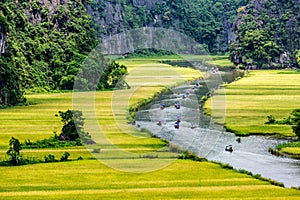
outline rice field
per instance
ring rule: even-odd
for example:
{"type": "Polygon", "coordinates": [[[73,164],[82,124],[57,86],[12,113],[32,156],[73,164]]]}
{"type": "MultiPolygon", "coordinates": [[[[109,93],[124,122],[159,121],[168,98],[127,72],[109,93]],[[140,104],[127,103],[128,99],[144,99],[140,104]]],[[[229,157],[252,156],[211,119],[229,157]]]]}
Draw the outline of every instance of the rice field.
{"type": "MultiPolygon", "coordinates": [[[[54,154],[57,159],[67,150],[70,154],[70,159],[74,161],[30,165],[14,167],[0,167],[0,199],[122,199],[126,198],[131,199],[235,199],[299,199],[300,190],[280,188],[246,175],[222,168],[219,165],[207,162],[196,162],[188,160],[178,160],[171,157],[178,155],[167,152],[161,152],[158,157],[139,157],[165,147],[165,142],[151,137],[147,133],[139,132],[127,124],[126,115],[128,106],[146,98],[150,98],[156,93],[167,87],[189,80],[197,78],[202,74],[191,69],[181,68],[174,68],[170,66],[147,60],[137,62],[133,60],[120,61],[128,66],[129,74],[126,80],[133,87],[128,91],[123,90],[117,91],[107,91],[92,93],[93,99],[89,99],[90,93],[78,93],[82,101],[80,105],[84,109],[83,113],[86,118],[86,129],[98,143],[94,146],[53,149],[38,149],[22,150],[24,157],[33,157],[41,159],[49,153],[54,154]],[[101,147],[100,155],[102,163],[95,158],[95,154],[91,154],[92,149],[101,147]],[[117,148],[133,153],[138,156],[133,159],[126,157],[117,148]],[[106,143],[106,139],[113,144],[115,148],[106,143]],[[146,166],[154,170],[144,171],[146,166]],[[80,156],[84,160],[77,160],[80,156]],[[96,125],[102,128],[97,130],[96,125]]],[[[8,140],[13,136],[23,141],[27,139],[34,140],[46,138],[52,136],[54,131],[59,132],[62,125],[59,118],[54,116],[59,110],[65,111],[74,107],[73,93],[64,93],[62,94],[44,94],[28,95],[27,97],[33,104],[29,106],[8,108],[0,110],[0,158],[4,159],[8,144],[8,140]]]]}
{"type": "MultiPolygon", "coordinates": [[[[290,125],[269,124],[265,124],[268,115],[272,115],[278,120],[288,117],[293,110],[300,107],[300,74],[293,71],[286,70],[278,71],[262,71],[250,71],[249,75],[237,81],[227,85],[225,85],[225,93],[217,90],[215,96],[208,101],[205,105],[206,112],[214,117],[216,122],[222,123],[220,119],[224,119],[221,115],[220,109],[222,106],[221,104],[218,109],[218,104],[212,102],[220,99],[224,99],[224,94],[226,99],[226,106],[225,125],[227,129],[241,135],[257,134],[266,135],[295,136],[290,125]]],[[[300,150],[294,148],[294,150],[288,149],[282,150],[292,153],[298,152],[300,150]]]]}

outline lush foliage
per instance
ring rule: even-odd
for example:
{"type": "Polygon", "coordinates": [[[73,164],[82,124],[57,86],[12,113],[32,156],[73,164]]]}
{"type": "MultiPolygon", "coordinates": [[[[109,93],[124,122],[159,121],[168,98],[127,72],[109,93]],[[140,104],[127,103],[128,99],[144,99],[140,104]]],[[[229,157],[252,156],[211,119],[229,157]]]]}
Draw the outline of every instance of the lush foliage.
{"type": "Polygon", "coordinates": [[[64,112],[59,110],[59,114],[63,123],[63,126],[60,134],[58,137],[59,140],[69,141],[76,141],[80,139],[85,143],[93,144],[94,142],[89,134],[89,133],[84,131],[84,122],[85,118],[83,118],[82,113],[81,111],[77,110],[68,110],[64,112]]]}
{"type": "Polygon", "coordinates": [[[34,0],[29,2],[24,0],[15,1],[9,0],[5,0],[0,2],[0,22],[4,29],[3,34],[7,36],[5,53],[0,56],[0,93],[1,95],[0,104],[9,105],[13,105],[23,100],[22,93],[25,89],[39,88],[43,88],[47,90],[54,89],[72,89],[75,78],[81,64],[87,55],[98,43],[95,37],[95,32],[91,25],[91,18],[88,14],[82,1],[69,1],[65,4],[43,4],[39,1],[34,0]]]}
{"type": "Polygon", "coordinates": [[[300,4],[295,0],[267,0],[264,2],[256,0],[251,0],[247,5],[247,7],[243,7],[239,9],[239,15],[236,25],[236,30],[237,38],[231,46],[231,59],[236,65],[241,64],[248,67],[265,68],[283,68],[297,66],[297,60],[299,56],[298,52],[300,48],[299,28],[300,18],[300,4]]]}
{"type": "Polygon", "coordinates": [[[298,138],[299,141],[300,139],[300,109],[295,109],[291,114],[292,118],[291,116],[292,125],[293,123],[292,128],[294,132],[298,138]]]}
{"type": "Polygon", "coordinates": [[[22,150],[22,146],[19,140],[13,137],[12,137],[9,142],[9,148],[7,152],[7,154],[9,157],[9,161],[10,161],[12,165],[20,165],[22,161],[22,155],[20,153],[21,148],[22,150]]]}

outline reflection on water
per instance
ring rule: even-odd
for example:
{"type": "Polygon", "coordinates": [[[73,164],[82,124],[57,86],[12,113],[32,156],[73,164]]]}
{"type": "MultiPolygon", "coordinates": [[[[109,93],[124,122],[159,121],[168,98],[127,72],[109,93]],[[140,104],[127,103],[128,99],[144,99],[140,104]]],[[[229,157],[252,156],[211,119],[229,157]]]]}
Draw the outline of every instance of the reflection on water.
{"type": "MultiPolygon", "coordinates": [[[[300,186],[300,164],[299,160],[274,156],[268,153],[268,148],[273,147],[284,141],[268,137],[256,136],[242,137],[240,142],[237,137],[231,133],[225,132],[222,127],[213,124],[210,118],[202,114],[201,107],[198,102],[202,95],[206,95],[209,90],[203,81],[198,87],[193,88],[195,83],[191,85],[183,85],[174,89],[167,94],[162,95],[137,113],[136,118],[136,124],[151,131],[161,138],[181,146],[188,150],[192,151],[212,161],[218,161],[224,163],[228,163],[237,169],[245,169],[255,174],[260,174],[265,177],[273,179],[283,183],[287,187],[296,186],[300,186]],[[181,121],[179,130],[174,128],[174,122],[180,117],[181,121]],[[233,145],[234,152],[225,151],[225,146],[230,144],[233,145]],[[175,102],[181,105],[180,110],[174,107],[175,102]],[[183,96],[189,89],[189,94],[184,99],[183,96]],[[163,109],[159,108],[162,103],[167,106],[163,109]],[[157,125],[160,120],[161,124],[157,125]]],[[[230,73],[224,73],[226,76],[230,73]]]]}

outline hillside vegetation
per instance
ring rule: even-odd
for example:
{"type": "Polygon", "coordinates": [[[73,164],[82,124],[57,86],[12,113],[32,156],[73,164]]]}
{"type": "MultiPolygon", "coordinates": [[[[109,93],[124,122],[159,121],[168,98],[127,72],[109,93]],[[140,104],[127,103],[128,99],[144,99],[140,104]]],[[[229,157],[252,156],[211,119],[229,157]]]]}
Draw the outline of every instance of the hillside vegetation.
{"type": "Polygon", "coordinates": [[[300,60],[300,39],[299,35],[300,17],[300,4],[299,0],[250,0],[246,6],[238,9],[238,18],[235,24],[236,39],[231,46],[231,60],[237,65],[242,65],[251,68],[263,69],[276,68],[297,67],[300,60]]]}

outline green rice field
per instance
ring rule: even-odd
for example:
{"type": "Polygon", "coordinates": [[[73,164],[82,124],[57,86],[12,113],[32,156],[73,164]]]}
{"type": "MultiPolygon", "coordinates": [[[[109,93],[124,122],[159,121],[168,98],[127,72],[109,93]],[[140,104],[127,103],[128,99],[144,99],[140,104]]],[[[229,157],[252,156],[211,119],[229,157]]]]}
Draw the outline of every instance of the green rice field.
{"type": "MultiPolygon", "coordinates": [[[[128,66],[129,74],[126,79],[131,88],[130,90],[96,92],[93,99],[94,105],[85,104],[81,106],[85,109],[83,113],[86,118],[87,130],[98,144],[94,146],[51,149],[27,149],[21,151],[24,157],[41,159],[49,153],[54,154],[57,159],[66,151],[70,152],[70,162],[45,163],[12,167],[0,167],[0,199],[134,199],[290,199],[300,199],[300,190],[281,188],[270,184],[270,183],[258,180],[248,175],[239,173],[223,168],[219,165],[207,162],[197,162],[189,160],[183,160],[173,159],[178,155],[170,152],[163,152],[157,157],[143,157],[127,158],[115,148],[101,144],[103,137],[93,126],[100,126],[107,139],[118,148],[139,155],[152,153],[165,147],[165,142],[149,136],[148,134],[136,130],[127,123],[126,117],[128,107],[144,99],[151,98],[154,94],[174,85],[190,80],[201,77],[201,73],[191,69],[183,68],[175,68],[150,59],[138,60],[120,60],[128,66]],[[100,161],[95,158],[95,154],[91,154],[92,149],[96,147],[101,146],[100,161]],[[150,166],[148,172],[143,171],[145,167],[150,166]],[[91,113],[95,113],[95,119],[91,118],[91,113]],[[77,160],[80,156],[84,160],[77,160]]],[[[28,100],[33,104],[28,106],[19,106],[0,110],[0,159],[5,159],[9,140],[12,136],[18,138],[22,142],[26,139],[35,140],[47,138],[53,135],[54,130],[59,133],[62,126],[59,118],[54,116],[57,112],[72,109],[72,93],[59,93],[55,94],[43,94],[27,95],[28,100]]],[[[88,102],[89,93],[81,93],[83,102],[88,102]]]]}
{"type": "MultiPolygon", "coordinates": [[[[257,134],[266,135],[291,136],[295,136],[290,125],[270,124],[265,124],[268,115],[272,115],[278,120],[288,117],[295,108],[300,108],[300,74],[290,70],[284,70],[280,71],[276,70],[272,71],[262,71],[250,71],[249,75],[239,80],[225,86],[225,93],[222,90],[216,91],[216,95],[208,101],[205,105],[206,112],[214,117],[216,122],[220,122],[223,117],[220,112],[222,105],[218,107],[218,103],[211,103],[214,101],[216,102],[220,99],[224,99],[224,94],[226,101],[226,106],[225,125],[227,129],[241,135],[257,134]]],[[[287,149],[283,148],[282,151],[288,152],[291,154],[295,154],[299,152],[299,148],[291,148],[287,149]]]]}

